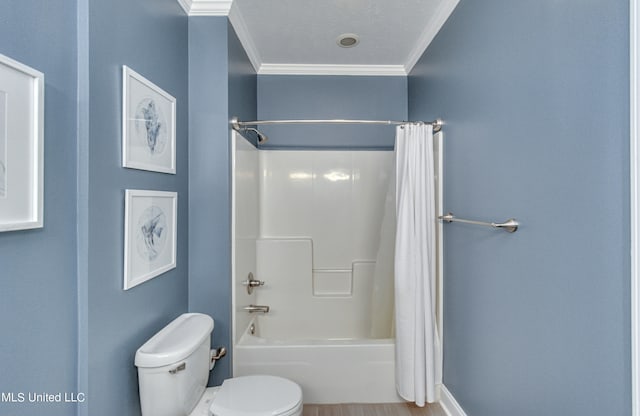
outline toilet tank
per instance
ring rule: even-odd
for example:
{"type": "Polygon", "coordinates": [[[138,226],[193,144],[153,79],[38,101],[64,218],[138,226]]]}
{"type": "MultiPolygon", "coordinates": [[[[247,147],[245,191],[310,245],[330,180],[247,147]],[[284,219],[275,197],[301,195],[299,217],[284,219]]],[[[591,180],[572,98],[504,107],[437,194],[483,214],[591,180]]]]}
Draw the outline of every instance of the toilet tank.
{"type": "Polygon", "coordinates": [[[197,313],[187,313],[178,317],[162,329],[137,350],[135,357],[135,364],[138,368],[140,401],[143,416],[187,416],[195,406],[206,388],[210,366],[210,340],[214,325],[212,317],[197,313]]]}

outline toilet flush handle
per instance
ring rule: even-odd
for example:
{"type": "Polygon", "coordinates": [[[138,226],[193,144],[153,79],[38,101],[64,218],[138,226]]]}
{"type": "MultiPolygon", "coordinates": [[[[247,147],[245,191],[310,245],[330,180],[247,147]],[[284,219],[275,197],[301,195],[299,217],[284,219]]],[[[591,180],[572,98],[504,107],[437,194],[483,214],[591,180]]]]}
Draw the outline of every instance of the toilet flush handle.
{"type": "Polygon", "coordinates": [[[170,374],[175,374],[186,369],[186,363],[184,362],[178,366],[170,370],[169,371],[170,374]]]}

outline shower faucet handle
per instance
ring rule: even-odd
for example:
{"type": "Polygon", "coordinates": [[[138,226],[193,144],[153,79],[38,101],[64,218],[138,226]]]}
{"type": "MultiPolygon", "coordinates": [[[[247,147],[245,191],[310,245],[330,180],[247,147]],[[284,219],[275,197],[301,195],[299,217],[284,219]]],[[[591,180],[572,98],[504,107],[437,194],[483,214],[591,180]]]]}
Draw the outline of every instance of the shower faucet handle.
{"type": "Polygon", "coordinates": [[[253,288],[261,286],[263,286],[266,282],[254,279],[253,273],[251,272],[250,272],[246,280],[241,283],[247,287],[247,292],[248,294],[252,294],[253,288]]]}

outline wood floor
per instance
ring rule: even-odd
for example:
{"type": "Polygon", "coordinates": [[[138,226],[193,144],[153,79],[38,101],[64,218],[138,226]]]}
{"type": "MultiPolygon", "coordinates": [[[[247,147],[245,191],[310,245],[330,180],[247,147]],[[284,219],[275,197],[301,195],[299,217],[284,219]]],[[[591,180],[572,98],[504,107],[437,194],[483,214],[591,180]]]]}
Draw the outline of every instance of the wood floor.
{"type": "Polygon", "coordinates": [[[390,403],[388,404],[343,404],[321,405],[304,405],[303,410],[303,416],[447,416],[439,404],[432,404],[421,408],[409,403],[390,403]]]}

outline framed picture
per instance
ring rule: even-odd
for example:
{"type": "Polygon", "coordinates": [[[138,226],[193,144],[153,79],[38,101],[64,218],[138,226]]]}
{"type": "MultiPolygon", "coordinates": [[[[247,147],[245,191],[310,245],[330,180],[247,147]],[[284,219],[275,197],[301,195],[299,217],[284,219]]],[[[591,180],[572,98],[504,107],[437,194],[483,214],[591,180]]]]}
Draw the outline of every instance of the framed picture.
{"type": "Polygon", "coordinates": [[[44,74],[3,55],[0,55],[0,231],[6,231],[37,228],[43,227],[43,181],[44,177],[43,164],[44,122],[44,74]]]}
{"type": "Polygon", "coordinates": [[[177,192],[138,190],[125,190],[124,271],[124,291],[129,289],[176,267],[177,223],[177,192]]]}
{"type": "Polygon", "coordinates": [[[123,93],[122,140],[123,158],[122,163],[124,167],[152,171],[176,174],[176,99],[160,88],[126,66],[123,66],[123,93]]]}

